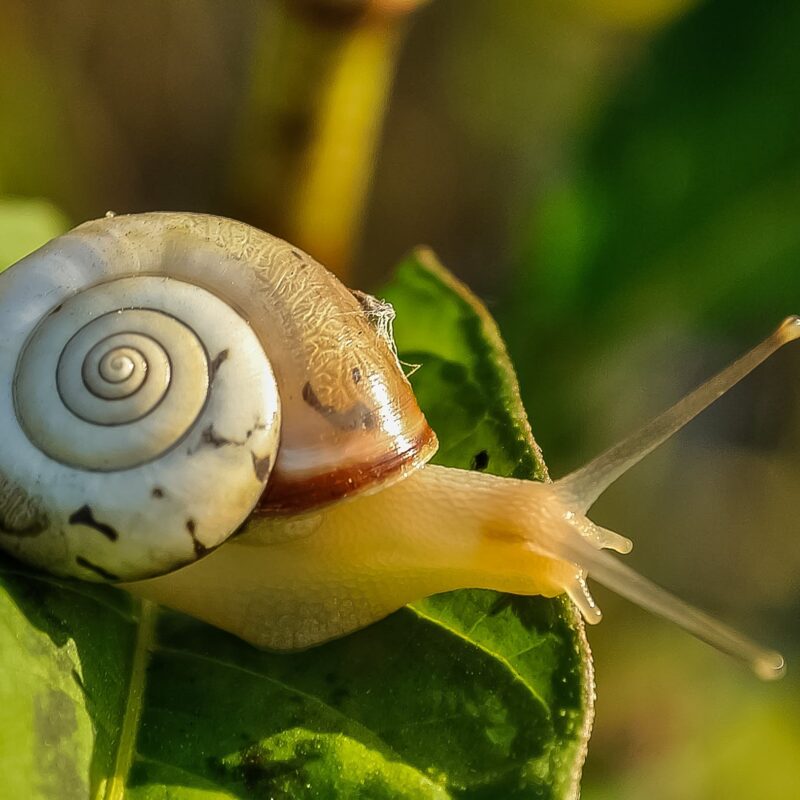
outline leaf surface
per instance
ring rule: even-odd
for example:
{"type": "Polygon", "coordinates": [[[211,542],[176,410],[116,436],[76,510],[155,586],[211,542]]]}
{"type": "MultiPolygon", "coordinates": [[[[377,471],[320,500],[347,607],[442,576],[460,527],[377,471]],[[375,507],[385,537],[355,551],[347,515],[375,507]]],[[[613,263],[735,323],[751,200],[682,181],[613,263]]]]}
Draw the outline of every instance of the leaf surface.
{"type": "MultiPolygon", "coordinates": [[[[280,655],[260,652],[231,636],[180,614],[137,602],[111,588],[67,582],[34,573],[0,555],[0,797],[121,800],[220,800],[224,798],[563,798],[575,796],[592,716],[591,664],[580,620],[565,599],[517,598],[486,591],[460,591],[423,600],[358,633],[303,653],[280,655]]],[[[442,443],[438,463],[524,478],[546,479],[546,471],[520,403],[513,372],[491,316],[427,251],[419,251],[404,262],[385,294],[397,308],[396,337],[402,360],[423,365],[411,376],[420,401],[442,443]]]]}

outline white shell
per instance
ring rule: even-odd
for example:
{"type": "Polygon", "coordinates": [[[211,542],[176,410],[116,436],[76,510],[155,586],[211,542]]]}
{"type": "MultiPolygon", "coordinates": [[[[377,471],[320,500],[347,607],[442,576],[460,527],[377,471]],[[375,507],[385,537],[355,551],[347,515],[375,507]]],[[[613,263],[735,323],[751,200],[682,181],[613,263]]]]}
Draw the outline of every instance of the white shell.
{"type": "Polygon", "coordinates": [[[0,276],[0,545],[22,559],[54,572],[92,580],[133,580],[164,573],[192,561],[219,545],[246,519],[263,492],[276,456],[280,429],[280,403],[274,374],[259,338],[240,313],[216,293],[209,263],[203,264],[202,287],[192,282],[192,256],[178,240],[167,247],[154,234],[150,249],[144,236],[135,250],[92,226],[56,239],[0,276]],[[181,264],[180,280],[171,276],[170,262],[181,264]]]}

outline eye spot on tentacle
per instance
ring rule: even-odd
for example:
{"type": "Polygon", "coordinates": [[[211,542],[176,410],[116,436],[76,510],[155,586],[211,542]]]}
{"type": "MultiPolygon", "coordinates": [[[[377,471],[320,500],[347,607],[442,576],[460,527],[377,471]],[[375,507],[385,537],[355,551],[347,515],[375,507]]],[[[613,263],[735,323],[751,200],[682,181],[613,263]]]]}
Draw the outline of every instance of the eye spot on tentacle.
{"type": "Polygon", "coordinates": [[[113,542],[117,541],[119,534],[112,526],[95,519],[92,511],[89,505],[84,505],[76,511],[71,514],[68,520],[71,525],[83,525],[93,529],[100,533],[113,542]]]}
{"type": "Polygon", "coordinates": [[[151,496],[156,499],[162,499],[165,495],[164,490],[158,486],[154,486],[151,492],[151,496]]]}
{"type": "Polygon", "coordinates": [[[119,576],[91,562],[82,556],[77,556],[75,560],[78,565],[88,570],[93,572],[105,580],[110,581],[119,581],[119,576]]]}
{"type": "Polygon", "coordinates": [[[488,452],[485,450],[481,450],[473,457],[470,468],[473,470],[482,471],[488,467],[490,458],[488,452]]]}

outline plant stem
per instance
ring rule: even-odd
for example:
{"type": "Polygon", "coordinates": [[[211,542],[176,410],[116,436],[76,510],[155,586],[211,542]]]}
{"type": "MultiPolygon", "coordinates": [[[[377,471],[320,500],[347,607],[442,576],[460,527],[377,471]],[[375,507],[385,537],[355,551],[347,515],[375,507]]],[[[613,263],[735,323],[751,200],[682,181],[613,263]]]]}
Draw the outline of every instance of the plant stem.
{"type": "Polygon", "coordinates": [[[288,0],[264,20],[252,70],[252,81],[243,116],[230,187],[234,209],[244,218],[301,246],[341,277],[346,275],[360,229],[382,123],[408,12],[420,4],[420,0],[393,1],[367,0],[288,0]]]}

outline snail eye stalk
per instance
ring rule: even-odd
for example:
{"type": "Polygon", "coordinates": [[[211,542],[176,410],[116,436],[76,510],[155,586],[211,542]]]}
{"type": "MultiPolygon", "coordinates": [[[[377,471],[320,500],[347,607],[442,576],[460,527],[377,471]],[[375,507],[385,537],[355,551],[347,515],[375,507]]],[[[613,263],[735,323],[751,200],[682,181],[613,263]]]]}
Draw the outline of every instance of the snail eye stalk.
{"type": "MultiPolygon", "coordinates": [[[[685,425],[784,345],[800,337],[800,317],[793,316],[788,318],[764,341],[637,431],[583,467],[556,482],[554,489],[576,516],[584,515],[610,484],[685,425]]],[[[579,564],[596,580],[651,612],[668,619],[715,647],[749,664],[762,679],[778,678],[786,671],[781,654],[763,648],[742,635],[662,589],[606,553],[598,552],[597,546],[608,547],[609,543],[597,542],[582,529],[582,536],[557,536],[551,546],[554,556],[579,564]]]]}
{"type": "Polygon", "coordinates": [[[584,512],[588,510],[602,493],[620,476],[678,431],[784,345],[800,337],[800,317],[791,315],[774,332],[757,346],[641,428],[581,468],[559,480],[556,485],[584,512]]]}

